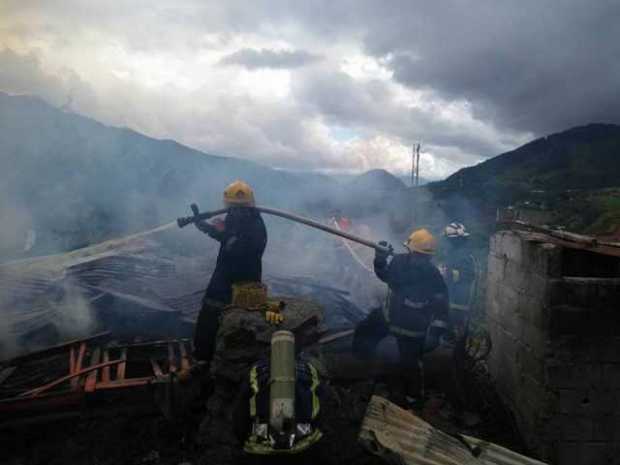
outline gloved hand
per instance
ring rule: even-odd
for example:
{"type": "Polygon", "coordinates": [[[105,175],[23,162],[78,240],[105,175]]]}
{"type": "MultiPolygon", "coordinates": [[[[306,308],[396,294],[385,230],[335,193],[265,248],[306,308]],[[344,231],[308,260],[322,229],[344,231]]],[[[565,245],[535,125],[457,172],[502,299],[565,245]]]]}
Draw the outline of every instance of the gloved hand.
{"type": "Polygon", "coordinates": [[[267,311],[265,314],[265,320],[271,324],[276,325],[280,324],[284,319],[284,316],[280,313],[279,312],[267,311]]]}
{"type": "MultiPolygon", "coordinates": [[[[383,264],[386,262],[389,255],[389,252],[383,251],[384,250],[375,249],[375,257],[374,259],[375,263],[379,264],[383,264]]],[[[387,248],[391,251],[393,249],[391,245],[387,242],[385,241],[380,241],[378,244],[383,247],[387,248]]]]}

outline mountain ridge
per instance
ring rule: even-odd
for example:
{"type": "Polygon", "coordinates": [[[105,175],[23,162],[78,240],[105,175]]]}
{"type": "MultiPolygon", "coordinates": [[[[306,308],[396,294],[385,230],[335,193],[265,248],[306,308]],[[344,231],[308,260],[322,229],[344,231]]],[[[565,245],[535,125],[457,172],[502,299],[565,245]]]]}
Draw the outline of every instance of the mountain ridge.
{"type": "Polygon", "coordinates": [[[484,161],[474,166],[463,168],[444,180],[428,184],[431,191],[439,195],[460,191],[474,198],[479,198],[484,195],[493,203],[509,203],[533,190],[555,191],[559,192],[571,189],[596,189],[620,186],[620,125],[604,123],[590,123],[536,139],[517,148],[484,161]]]}

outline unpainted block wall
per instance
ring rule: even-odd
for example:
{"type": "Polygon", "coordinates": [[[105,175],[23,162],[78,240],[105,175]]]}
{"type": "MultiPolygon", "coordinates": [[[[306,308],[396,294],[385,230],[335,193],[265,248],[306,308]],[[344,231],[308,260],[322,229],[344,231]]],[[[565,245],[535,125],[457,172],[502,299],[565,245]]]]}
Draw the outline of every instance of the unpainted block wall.
{"type": "Polygon", "coordinates": [[[524,232],[502,231],[492,236],[488,264],[487,301],[487,321],[493,344],[489,367],[500,393],[514,411],[520,429],[530,449],[541,458],[555,464],[588,465],[620,464],[620,280],[619,275],[620,259],[564,248],[544,241],[544,237],[524,232]]]}

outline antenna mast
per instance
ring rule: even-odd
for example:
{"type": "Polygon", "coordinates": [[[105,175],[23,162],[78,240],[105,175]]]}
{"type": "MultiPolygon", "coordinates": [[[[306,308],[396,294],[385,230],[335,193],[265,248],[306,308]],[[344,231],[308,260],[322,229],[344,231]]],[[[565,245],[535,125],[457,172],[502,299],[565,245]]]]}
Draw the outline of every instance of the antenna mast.
{"type": "Polygon", "coordinates": [[[411,186],[415,187],[419,186],[419,175],[420,155],[420,151],[421,145],[419,142],[413,144],[412,151],[412,156],[411,179],[411,186]]]}

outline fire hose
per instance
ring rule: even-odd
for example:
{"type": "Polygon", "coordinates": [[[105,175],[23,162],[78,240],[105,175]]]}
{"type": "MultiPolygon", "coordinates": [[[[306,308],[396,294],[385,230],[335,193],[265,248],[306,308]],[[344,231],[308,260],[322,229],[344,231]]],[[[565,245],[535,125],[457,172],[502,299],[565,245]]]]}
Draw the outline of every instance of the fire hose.
{"type": "MultiPolygon", "coordinates": [[[[338,229],[326,225],[320,222],[281,210],[268,207],[257,206],[255,207],[259,212],[283,218],[312,227],[355,242],[384,253],[393,254],[393,249],[379,244],[369,240],[338,229]]],[[[228,212],[228,208],[221,209],[209,212],[199,212],[197,204],[191,204],[193,216],[177,218],[177,225],[181,228],[193,223],[211,218],[228,212]]]]}

